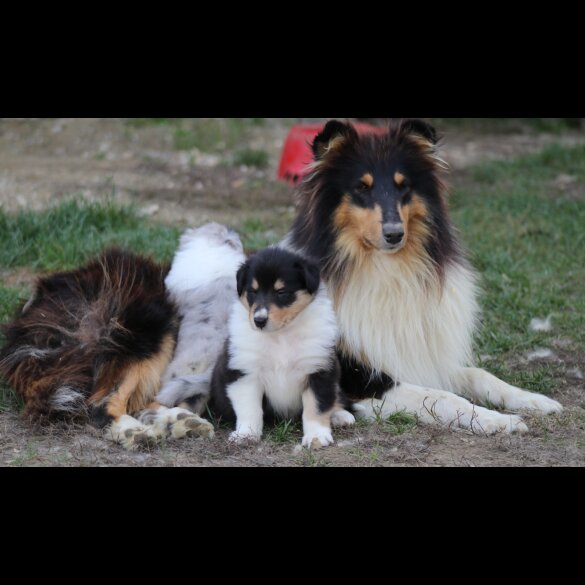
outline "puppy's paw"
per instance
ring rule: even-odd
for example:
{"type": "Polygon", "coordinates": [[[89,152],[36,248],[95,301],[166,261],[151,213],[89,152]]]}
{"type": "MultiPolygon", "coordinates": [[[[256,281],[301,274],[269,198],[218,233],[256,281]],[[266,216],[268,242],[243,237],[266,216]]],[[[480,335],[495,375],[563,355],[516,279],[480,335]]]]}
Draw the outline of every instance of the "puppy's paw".
{"type": "Polygon", "coordinates": [[[348,427],[354,425],[356,421],[354,415],[349,412],[345,410],[341,410],[334,413],[331,418],[331,422],[332,426],[337,427],[348,427]]]}
{"type": "Polygon", "coordinates": [[[334,442],[332,435],[331,430],[325,427],[315,429],[305,434],[302,440],[302,446],[314,450],[323,448],[332,445],[334,442]]]}

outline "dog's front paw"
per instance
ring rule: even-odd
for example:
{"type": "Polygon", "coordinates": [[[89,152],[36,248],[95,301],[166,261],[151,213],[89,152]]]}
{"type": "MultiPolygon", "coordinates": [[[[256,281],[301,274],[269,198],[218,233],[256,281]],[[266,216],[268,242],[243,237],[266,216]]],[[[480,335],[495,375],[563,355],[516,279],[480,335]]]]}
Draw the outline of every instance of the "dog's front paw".
{"type": "Polygon", "coordinates": [[[324,427],[323,428],[314,430],[305,434],[302,440],[302,446],[311,449],[318,449],[330,446],[334,443],[331,430],[324,427]]]}
{"type": "Polygon", "coordinates": [[[184,412],[177,415],[177,419],[173,424],[171,428],[171,437],[174,439],[180,439],[186,437],[198,437],[213,438],[215,432],[212,424],[208,421],[195,414],[188,412],[184,412]]]}
{"type": "Polygon", "coordinates": [[[261,439],[261,435],[254,433],[247,432],[241,431],[235,431],[230,434],[229,439],[230,443],[242,446],[245,445],[258,443],[261,439]]]}
{"type": "Polygon", "coordinates": [[[472,421],[471,426],[471,430],[478,434],[493,435],[499,433],[507,434],[518,433],[522,434],[527,432],[528,428],[521,418],[515,415],[508,415],[488,410],[482,409],[478,415],[472,421]]]}
{"type": "Polygon", "coordinates": [[[354,425],[356,421],[355,416],[346,410],[341,410],[334,413],[331,418],[331,422],[332,426],[337,427],[348,427],[354,425]]]}
{"type": "Polygon", "coordinates": [[[530,413],[540,415],[545,415],[563,412],[563,407],[559,402],[540,394],[525,392],[520,396],[515,398],[513,410],[517,411],[530,413]]]}
{"type": "Polygon", "coordinates": [[[112,423],[106,432],[106,438],[121,445],[126,449],[132,451],[144,447],[149,447],[155,445],[158,441],[159,437],[150,427],[142,425],[139,421],[128,415],[124,415],[112,423]]]}

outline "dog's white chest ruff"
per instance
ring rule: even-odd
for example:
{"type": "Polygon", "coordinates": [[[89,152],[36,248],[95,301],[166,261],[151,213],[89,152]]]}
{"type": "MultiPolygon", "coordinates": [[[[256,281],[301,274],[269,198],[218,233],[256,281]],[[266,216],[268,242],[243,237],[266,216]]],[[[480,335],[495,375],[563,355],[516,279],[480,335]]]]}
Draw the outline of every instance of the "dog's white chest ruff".
{"type": "Polygon", "coordinates": [[[454,265],[447,268],[442,292],[432,288],[413,270],[409,270],[407,265],[383,258],[364,267],[362,273],[351,278],[338,302],[337,315],[342,345],[355,357],[366,361],[374,369],[387,374],[398,380],[405,380],[418,385],[451,389],[453,385],[451,378],[453,372],[472,361],[471,342],[478,311],[474,274],[461,266],[454,265]]]}
{"type": "Polygon", "coordinates": [[[254,382],[263,388],[264,393],[277,413],[283,416],[294,416],[302,411],[302,392],[307,389],[309,375],[330,367],[332,354],[337,339],[337,330],[333,306],[323,287],[313,302],[294,320],[283,329],[273,332],[263,332],[252,329],[246,309],[238,302],[233,307],[229,323],[230,339],[230,368],[253,378],[254,382]]]}

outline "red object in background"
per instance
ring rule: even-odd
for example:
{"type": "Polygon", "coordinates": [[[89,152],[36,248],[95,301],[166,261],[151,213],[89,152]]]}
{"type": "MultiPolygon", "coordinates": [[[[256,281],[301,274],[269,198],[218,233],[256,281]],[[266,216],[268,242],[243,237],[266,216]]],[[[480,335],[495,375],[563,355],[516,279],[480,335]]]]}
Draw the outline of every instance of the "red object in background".
{"type": "MultiPolygon", "coordinates": [[[[285,144],[278,172],[278,179],[287,182],[292,185],[296,185],[308,172],[307,167],[313,160],[312,144],[315,138],[324,128],[326,124],[314,124],[310,125],[297,125],[291,128],[285,144]]],[[[386,129],[362,123],[357,123],[353,125],[360,134],[373,133],[382,134],[386,132],[386,129]]]]}

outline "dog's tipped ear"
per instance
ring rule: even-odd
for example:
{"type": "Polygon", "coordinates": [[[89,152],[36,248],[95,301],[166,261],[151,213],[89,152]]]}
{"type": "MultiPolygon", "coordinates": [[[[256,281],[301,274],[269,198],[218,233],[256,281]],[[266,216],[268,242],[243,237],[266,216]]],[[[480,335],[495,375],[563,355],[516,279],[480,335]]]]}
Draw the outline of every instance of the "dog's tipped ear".
{"type": "Polygon", "coordinates": [[[313,152],[316,160],[320,160],[329,152],[347,141],[358,137],[357,131],[351,124],[345,123],[335,120],[328,122],[321,133],[315,139],[312,146],[313,152]]]}
{"type": "Polygon", "coordinates": [[[249,269],[249,261],[243,264],[242,264],[237,273],[237,288],[238,296],[241,297],[245,290],[248,277],[249,269]]]}
{"type": "Polygon", "coordinates": [[[312,295],[318,291],[321,281],[320,270],[317,264],[306,260],[305,262],[297,264],[301,273],[301,277],[304,283],[305,289],[312,295]]]}
{"type": "Polygon", "coordinates": [[[433,145],[437,145],[439,141],[440,137],[435,128],[430,124],[421,120],[415,119],[407,119],[401,123],[401,132],[406,135],[412,135],[419,136],[426,140],[433,145]]]}

